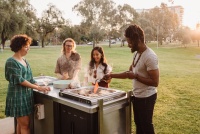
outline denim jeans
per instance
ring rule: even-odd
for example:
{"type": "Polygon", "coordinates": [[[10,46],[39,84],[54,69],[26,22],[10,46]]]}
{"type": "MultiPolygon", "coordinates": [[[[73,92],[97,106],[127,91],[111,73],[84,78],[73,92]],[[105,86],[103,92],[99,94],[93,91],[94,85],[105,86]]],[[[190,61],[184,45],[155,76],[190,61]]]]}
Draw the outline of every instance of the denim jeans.
{"type": "Polygon", "coordinates": [[[134,116],[134,120],[136,127],[136,134],[155,134],[154,129],[152,118],[153,116],[153,112],[155,104],[157,97],[157,93],[149,97],[145,98],[139,98],[133,97],[133,102],[132,100],[133,106],[134,116]]]}

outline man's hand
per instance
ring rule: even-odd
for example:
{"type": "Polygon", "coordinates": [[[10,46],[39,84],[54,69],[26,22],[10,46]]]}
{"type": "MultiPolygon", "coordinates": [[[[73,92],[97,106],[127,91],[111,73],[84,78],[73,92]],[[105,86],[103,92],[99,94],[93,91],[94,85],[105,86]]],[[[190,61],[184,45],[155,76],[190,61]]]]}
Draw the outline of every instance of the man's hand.
{"type": "Polygon", "coordinates": [[[111,74],[108,74],[104,75],[105,76],[101,79],[107,81],[108,81],[112,79],[111,74]]]}

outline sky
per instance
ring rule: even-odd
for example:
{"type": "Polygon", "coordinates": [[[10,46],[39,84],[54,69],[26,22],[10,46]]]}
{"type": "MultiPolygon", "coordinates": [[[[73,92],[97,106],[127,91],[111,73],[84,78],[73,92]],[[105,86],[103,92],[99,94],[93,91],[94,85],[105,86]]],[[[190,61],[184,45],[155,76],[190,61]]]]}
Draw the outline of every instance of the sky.
{"type": "MultiPolygon", "coordinates": [[[[153,8],[156,6],[160,7],[160,5],[162,2],[168,5],[169,6],[181,6],[184,8],[183,25],[186,26],[190,27],[191,29],[195,29],[197,23],[200,22],[200,8],[198,2],[198,0],[174,0],[174,2],[173,4],[169,2],[167,1],[169,0],[113,0],[117,5],[121,5],[125,4],[125,3],[130,5],[135,9],[146,9],[153,8]]],[[[40,18],[42,12],[48,8],[47,4],[51,3],[56,6],[59,10],[63,12],[63,17],[70,20],[72,24],[80,24],[81,20],[81,16],[78,16],[76,12],[72,11],[72,7],[80,2],[81,0],[37,0],[30,0],[31,5],[37,10],[37,14],[40,18]]]]}

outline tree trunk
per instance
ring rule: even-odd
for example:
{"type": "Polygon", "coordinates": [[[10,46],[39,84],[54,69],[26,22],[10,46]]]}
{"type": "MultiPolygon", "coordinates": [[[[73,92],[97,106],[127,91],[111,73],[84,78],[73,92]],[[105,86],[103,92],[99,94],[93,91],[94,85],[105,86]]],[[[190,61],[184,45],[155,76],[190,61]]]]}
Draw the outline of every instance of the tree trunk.
{"type": "Polygon", "coordinates": [[[42,40],[42,48],[44,48],[44,37],[42,40]]]}
{"type": "Polygon", "coordinates": [[[124,46],[125,40],[122,40],[121,43],[121,47],[124,46]]]}
{"type": "Polygon", "coordinates": [[[3,49],[4,49],[6,40],[7,40],[6,36],[5,38],[1,38],[1,44],[3,49]]]}
{"type": "Polygon", "coordinates": [[[111,49],[111,40],[109,36],[109,46],[111,49]]]}
{"type": "Polygon", "coordinates": [[[5,36],[5,32],[1,32],[1,43],[0,46],[1,44],[4,50],[6,40],[9,39],[5,36]]]}

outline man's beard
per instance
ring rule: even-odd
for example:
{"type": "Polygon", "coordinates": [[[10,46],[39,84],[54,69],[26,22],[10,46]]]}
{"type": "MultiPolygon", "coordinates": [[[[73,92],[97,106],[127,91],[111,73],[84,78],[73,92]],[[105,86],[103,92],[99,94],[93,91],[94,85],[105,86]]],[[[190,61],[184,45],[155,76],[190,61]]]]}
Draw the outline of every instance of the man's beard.
{"type": "Polygon", "coordinates": [[[136,51],[138,51],[138,44],[134,44],[131,49],[131,52],[134,53],[136,51]]]}

